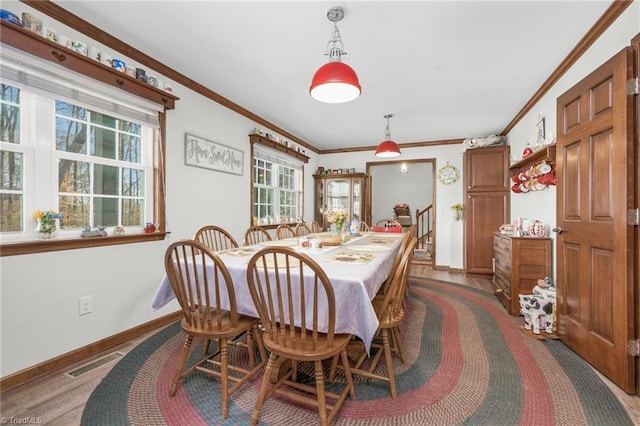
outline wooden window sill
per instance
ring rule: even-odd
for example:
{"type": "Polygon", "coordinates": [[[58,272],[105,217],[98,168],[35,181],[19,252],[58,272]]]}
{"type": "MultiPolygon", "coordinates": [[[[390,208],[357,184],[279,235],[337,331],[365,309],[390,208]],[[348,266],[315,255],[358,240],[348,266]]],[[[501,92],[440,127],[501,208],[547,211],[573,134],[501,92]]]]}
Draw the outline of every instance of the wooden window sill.
{"type": "Polygon", "coordinates": [[[153,233],[140,233],[127,235],[84,238],[78,238],[66,239],[58,238],[47,240],[38,240],[18,242],[4,243],[0,244],[0,257],[27,254],[77,249],[108,246],[153,241],[163,240],[169,232],[155,232],[153,233]]]}

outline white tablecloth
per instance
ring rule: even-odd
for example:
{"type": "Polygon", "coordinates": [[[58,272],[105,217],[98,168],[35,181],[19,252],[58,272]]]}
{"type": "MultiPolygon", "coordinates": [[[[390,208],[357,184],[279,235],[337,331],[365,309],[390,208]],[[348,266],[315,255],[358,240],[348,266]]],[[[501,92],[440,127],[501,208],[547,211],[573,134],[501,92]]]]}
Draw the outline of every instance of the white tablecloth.
{"type": "MultiPolygon", "coordinates": [[[[336,302],[336,333],[346,333],[355,335],[362,339],[368,352],[379,323],[372,306],[371,301],[390,272],[394,257],[398,250],[404,234],[374,233],[351,239],[349,243],[333,247],[326,247],[319,250],[298,248],[314,259],[325,271],[333,286],[336,302]],[[353,260],[354,256],[362,256],[371,260],[366,263],[359,263],[353,260]]],[[[223,251],[218,253],[228,268],[233,280],[238,312],[247,315],[257,317],[257,313],[249,291],[246,277],[247,265],[251,255],[240,255],[244,253],[223,251]]],[[[152,301],[153,310],[160,309],[176,297],[165,274],[152,301]]],[[[245,248],[249,250],[259,250],[263,246],[258,245],[245,248]]]]}

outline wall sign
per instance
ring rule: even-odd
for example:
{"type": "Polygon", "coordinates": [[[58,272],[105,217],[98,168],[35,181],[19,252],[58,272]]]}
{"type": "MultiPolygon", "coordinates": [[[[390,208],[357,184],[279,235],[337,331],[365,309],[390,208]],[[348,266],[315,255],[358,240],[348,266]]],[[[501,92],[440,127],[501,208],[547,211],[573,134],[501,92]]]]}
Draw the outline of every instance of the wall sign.
{"type": "Polygon", "coordinates": [[[198,137],[185,132],[185,164],[191,166],[199,167],[233,174],[243,175],[243,161],[244,155],[243,151],[239,150],[198,137]]]}
{"type": "Polygon", "coordinates": [[[447,185],[455,183],[459,179],[460,175],[459,170],[454,166],[448,164],[439,169],[438,173],[437,178],[441,183],[447,185]]]}

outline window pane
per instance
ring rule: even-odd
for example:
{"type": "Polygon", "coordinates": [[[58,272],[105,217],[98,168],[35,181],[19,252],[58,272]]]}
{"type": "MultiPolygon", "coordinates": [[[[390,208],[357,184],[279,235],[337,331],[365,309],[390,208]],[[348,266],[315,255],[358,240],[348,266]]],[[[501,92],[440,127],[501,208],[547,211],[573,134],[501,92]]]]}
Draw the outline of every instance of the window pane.
{"type": "Polygon", "coordinates": [[[90,191],[89,172],[90,168],[88,162],[77,161],[61,159],[59,162],[59,168],[58,172],[59,178],[59,192],[88,194],[90,191]]]}
{"type": "Polygon", "coordinates": [[[95,194],[114,195],[118,195],[119,183],[118,168],[113,166],[109,166],[97,164],[94,167],[94,181],[93,190],[95,194]]]}
{"type": "Polygon", "coordinates": [[[93,226],[105,226],[105,227],[118,225],[118,199],[114,198],[107,198],[95,197],[93,204],[94,214],[93,226]]]}
{"type": "Polygon", "coordinates": [[[59,206],[60,212],[63,216],[61,223],[61,229],[82,229],[90,224],[90,206],[89,202],[90,198],[87,196],[78,196],[64,195],[59,197],[59,206]]]}
{"type": "Polygon", "coordinates": [[[8,85],[0,84],[0,141],[18,144],[20,143],[20,114],[19,101],[20,89],[8,85]]]}
{"type": "Polygon", "coordinates": [[[127,196],[135,196],[140,197],[144,196],[144,172],[140,170],[126,168],[122,168],[122,195],[127,196]]]}
{"type": "Polygon", "coordinates": [[[56,100],[56,114],[61,116],[70,117],[83,121],[87,121],[87,111],[85,108],[68,103],[62,101],[56,100]]]}
{"type": "Polygon", "coordinates": [[[130,226],[143,225],[143,212],[144,204],[143,200],[124,199],[122,203],[122,220],[121,224],[125,226],[130,226]]]}
{"type": "Polygon", "coordinates": [[[119,120],[118,123],[118,129],[122,131],[140,136],[142,133],[142,127],[140,124],[123,120],[119,120]]]}
{"type": "Polygon", "coordinates": [[[120,160],[135,163],[142,163],[141,137],[127,134],[120,134],[120,144],[119,142],[120,150],[120,160]]]}
{"type": "Polygon", "coordinates": [[[92,126],[90,130],[90,137],[91,141],[90,150],[90,154],[93,155],[104,158],[112,159],[116,159],[116,135],[115,131],[92,126]]]}
{"type": "Polygon", "coordinates": [[[100,113],[91,110],[91,123],[98,124],[112,129],[116,129],[116,118],[100,113]]]}
{"type": "Polygon", "coordinates": [[[22,194],[14,194],[0,193],[0,232],[16,232],[23,231],[22,215],[23,209],[23,198],[22,194]]]}
{"type": "Polygon", "coordinates": [[[60,151],[76,153],[86,153],[86,148],[87,128],[85,124],[64,118],[58,117],[56,119],[56,149],[60,151]]]}
{"type": "Polygon", "coordinates": [[[0,179],[0,188],[4,190],[23,190],[23,154],[21,153],[6,151],[0,151],[0,164],[1,168],[0,179]]]}

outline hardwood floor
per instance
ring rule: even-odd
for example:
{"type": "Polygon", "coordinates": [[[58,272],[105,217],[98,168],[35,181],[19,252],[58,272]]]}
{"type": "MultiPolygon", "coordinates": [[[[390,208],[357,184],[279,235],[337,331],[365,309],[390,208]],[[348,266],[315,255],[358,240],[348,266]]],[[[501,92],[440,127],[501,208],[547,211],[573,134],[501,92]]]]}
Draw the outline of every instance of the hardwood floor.
{"type": "MultiPolygon", "coordinates": [[[[106,354],[100,354],[61,371],[50,374],[0,394],[0,424],[39,424],[67,426],[72,425],[79,425],[86,402],[94,389],[117,362],[117,359],[102,365],[75,379],[68,377],[63,373],[76,369],[104,356],[106,354]]],[[[430,265],[414,264],[410,275],[429,277],[436,279],[454,282],[485,290],[491,292],[492,285],[490,280],[481,276],[467,276],[461,273],[453,273],[442,270],[433,270],[430,265]]],[[[627,410],[636,424],[640,425],[640,398],[626,394],[603,377],[603,381],[609,386],[627,410]]],[[[109,353],[116,351],[125,354],[156,331],[152,331],[113,349],[109,353]]]]}

